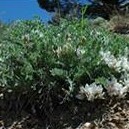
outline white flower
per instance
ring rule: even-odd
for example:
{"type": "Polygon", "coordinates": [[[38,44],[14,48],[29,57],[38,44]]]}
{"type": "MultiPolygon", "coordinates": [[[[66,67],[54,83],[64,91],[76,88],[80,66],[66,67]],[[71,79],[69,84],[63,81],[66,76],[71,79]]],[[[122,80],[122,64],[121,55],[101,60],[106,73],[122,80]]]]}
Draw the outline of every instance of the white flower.
{"type": "Polygon", "coordinates": [[[113,78],[112,80],[108,82],[108,84],[107,91],[110,96],[116,96],[120,98],[124,98],[127,92],[128,92],[129,86],[129,81],[126,82],[125,80],[125,84],[123,87],[123,84],[118,82],[117,79],[113,78]]]}
{"type": "Polygon", "coordinates": [[[39,36],[40,38],[43,37],[43,33],[39,33],[39,36]]]}
{"type": "Polygon", "coordinates": [[[10,93],[13,91],[10,89],[9,88],[7,92],[10,93]]]}
{"type": "Polygon", "coordinates": [[[111,52],[109,51],[106,52],[100,51],[100,55],[102,56],[102,60],[104,60],[107,65],[112,68],[114,68],[115,67],[117,62],[116,58],[112,55],[111,56],[111,52]]]}
{"type": "Polygon", "coordinates": [[[26,35],[22,35],[22,40],[30,41],[30,35],[28,34],[24,34],[26,35]]]}
{"type": "Polygon", "coordinates": [[[59,33],[56,35],[59,37],[62,35],[59,33]]]}
{"type": "Polygon", "coordinates": [[[80,57],[84,54],[85,54],[85,50],[80,48],[77,48],[76,51],[77,56],[80,57]]]}
{"type": "Polygon", "coordinates": [[[43,33],[41,31],[37,30],[33,30],[31,31],[34,35],[35,34],[39,35],[39,37],[43,37],[43,33]]]}
{"type": "Polygon", "coordinates": [[[0,98],[3,98],[4,94],[2,93],[0,93],[0,98]]]}
{"type": "Polygon", "coordinates": [[[122,68],[121,67],[121,60],[118,60],[116,64],[115,63],[114,67],[117,72],[121,72],[122,68]]]}
{"type": "Polygon", "coordinates": [[[124,79],[124,85],[129,87],[129,79],[124,79]]]}
{"type": "Polygon", "coordinates": [[[101,32],[96,31],[96,35],[98,36],[101,35],[101,32]]]}
{"type": "Polygon", "coordinates": [[[123,71],[127,71],[125,70],[129,71],[129,63],[127,58],[123,56],[122,58],[121,56],[121,66],[123,69],[123,71]]]}
{"type": "Polygon", "coordinates": [[[90,35],[94,35],[97,36],[101,35],[101,32],[96,31],[92,30],[90,33],[90,35]]]}
{"type": "Polygon", "coordinates": [[[93,83],[89,85],[87,83],[84,88],[83,86],[81,87],[80,88],[80,94],[82,95],[78,96],[80,95],[76,96],[79,98],[80,96],[80,98],[84,98],[85,95],[89,101],[92,101],[97,98],[103,98],[104,92],[103,94],[103,89],[101,85],[97,85],[94,83],[93,83]]]}
{"type": "Polygon", "coordinates": [[[4,62],[5,61],[1,58],[0,57],[0,62],[4,62]]]}
{"type": "Polygon", "coordinates": [[[123,71],[126,72],[124,71],[129,71],[129,62],[127,57],[125,56],[120,56],[119,58],[115,58],[111,53],[110,51],[105,52],[101,51],[100,52],[101,57],[102,55],[102,60],[104,60],[107,65],[111,68],[113,68],[117,71],[119,72],[123,71]]]}

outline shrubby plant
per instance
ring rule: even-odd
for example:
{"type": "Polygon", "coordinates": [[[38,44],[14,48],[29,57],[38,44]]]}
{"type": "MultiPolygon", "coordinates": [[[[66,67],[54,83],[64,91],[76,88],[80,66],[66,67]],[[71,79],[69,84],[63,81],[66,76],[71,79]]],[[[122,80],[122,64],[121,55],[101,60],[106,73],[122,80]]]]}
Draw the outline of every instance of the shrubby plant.
{"type": "Polygon", "coordinates": [[[118,35],[111,33],[102,28],[93,28],[88,21],[83,19],[83,23],[78,20],[70,21],[62,20],[59,26],[45,25],[38,19],[27,21],[17,21],[11,24],[8,28],[4,34],[4,39],[0,43],[0,86],[12,92],[19,91],[20,94],[25,93],[29,100],[31,95],[31,100],[33,104],[37,105],[43,105],[46,101],[44,100],[51,101],[57,99],[61,102],[65,100],[70,100],[71,97],[75,97],[79,98],[81,94],[89,100],[104,98],[104,90],[102,89],[107,89],[107,93],[110,90],[106,87],[109,87],[112,85],[115,90],[115,94],[113,90],[111,97],[113,94],[125,96],[125,92],[128,91],[128,86],[124,87],[123,85],[128,84],[126,79],[128,74],[128,50],[125,57],[125,48],[129,48],[129,41],[123,38],[118,35]],[[111,81],[113,76],[118,81],[111,81]],[[118,82],[121,83],[117,87],[118,82]]]}

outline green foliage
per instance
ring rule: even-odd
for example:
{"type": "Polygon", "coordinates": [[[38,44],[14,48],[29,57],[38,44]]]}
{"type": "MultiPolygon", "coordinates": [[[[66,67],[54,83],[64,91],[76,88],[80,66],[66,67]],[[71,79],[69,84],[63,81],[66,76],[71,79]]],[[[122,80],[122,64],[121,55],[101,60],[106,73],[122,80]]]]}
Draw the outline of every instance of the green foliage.
{"type": "Polygon", "coordinates": [[[104,85],[105,83],[105,78],[109,78],[113,76],[111,75],[118,77],[120,73],[116,72],[112,69],[107,66],[101,58],[101,56],[99,53],[101,50],[106,51],[110,51],[117,57],[120,55],[125,55],[124,51],[126,47],[129,47],[129,41],[128,41],[121,37],[111,33],[102,28],[93,28],[88,21],[83,19],[83,26],[82,21],[76,20],[72,21],[68,21],[62,20],[59,26],[45,25],[38,19],[28,21],[17,21],[10,25],[4,34],[4,38],[0,43],[0,86],[8,89],[15,90],[13,89],[25,90],[29,92],[33,92],[39,96],[43,93],[47,91],[51,91],[55,95],[61,94],[63,99],[66,95],[70,96],[76,94],[81,86],[87,83],[89,84],[95,82],[104,85]]]}

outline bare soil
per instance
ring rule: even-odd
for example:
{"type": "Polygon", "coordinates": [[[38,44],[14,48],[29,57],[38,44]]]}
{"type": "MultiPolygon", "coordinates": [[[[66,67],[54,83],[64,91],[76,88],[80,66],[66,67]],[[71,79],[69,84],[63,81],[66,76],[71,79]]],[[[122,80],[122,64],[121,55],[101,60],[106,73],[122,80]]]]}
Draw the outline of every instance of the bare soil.
{"type": "Polygon", "coordinates": [[[83,101],[81,102],[76,102],[72,103],[70,102],[66,104],[59,105],[54,108],[52,112],[47,112],[43,114],[42,114],[32,111],[32,109],[25,109],[17,111],[15,110],[6,110],[8,109],[8,105],[3,102],[0,103],[0,129],[129,129],[129,99],[124,99],[126,100],[112,100],[108,101],[104,100],[97,100],[94,102],[83,101]]]}

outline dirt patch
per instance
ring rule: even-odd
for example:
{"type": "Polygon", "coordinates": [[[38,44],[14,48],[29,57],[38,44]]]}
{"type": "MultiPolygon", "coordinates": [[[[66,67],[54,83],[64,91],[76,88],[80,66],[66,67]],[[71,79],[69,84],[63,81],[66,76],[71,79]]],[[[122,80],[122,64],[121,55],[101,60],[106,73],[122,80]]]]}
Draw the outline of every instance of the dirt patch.
{"type": "Polygon", "coordinates": [[[89,102],[85,101],[81,102],[68,103],[64,105],[58,105],[58,106],[54,108],[53,112],[48,112],[48,114],[47,115],[30,113],[25,110],[23,110],[18,113],[15,112],[17,111],[7,111],[6,109],[2,109],[0,105],[0,129],[129,129],[129,100],[120,100],[116,102],[117,101],[104,101],[106,102],[98,100],[95,102],[89,102]]]}

